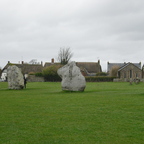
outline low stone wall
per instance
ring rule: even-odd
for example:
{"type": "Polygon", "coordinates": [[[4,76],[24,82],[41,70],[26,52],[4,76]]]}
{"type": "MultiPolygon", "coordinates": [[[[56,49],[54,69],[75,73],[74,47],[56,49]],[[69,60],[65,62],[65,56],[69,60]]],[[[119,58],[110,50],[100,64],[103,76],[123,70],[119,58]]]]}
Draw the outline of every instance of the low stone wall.
{"type": "Polygon", "coordinates": [[[144,82],[144,79],[139,80],[142,82],[144,82]]]}
{"type": "Polygon", "coordinates": [[[112,80],[114,81],[112,82],[121,82],[123,80],[116,78],[112,80]]]}
{"type": "Polygon", "coordinates": [[[112,81],[115,82],[129,82],[129,80],[127,79],[122,79],[116,78],[112,81]]]}
{"type": "Polygon", "coordinates": [[[44,78],[42,77],[38,77],[34,75],[29,75],[27,79],[28,82],[44,82],[44,78]]]}
{"type": "MultiPolygon", "coordinates": [[[[133,80],[127,79],[121,79],[117,78],[112,81],[114,82],[130,82],[130,81],[134,82],[136,80],[132,79],[133,80]]],[[[144,82],[144,79],[139,79],[139,81],[144,82]]]]}

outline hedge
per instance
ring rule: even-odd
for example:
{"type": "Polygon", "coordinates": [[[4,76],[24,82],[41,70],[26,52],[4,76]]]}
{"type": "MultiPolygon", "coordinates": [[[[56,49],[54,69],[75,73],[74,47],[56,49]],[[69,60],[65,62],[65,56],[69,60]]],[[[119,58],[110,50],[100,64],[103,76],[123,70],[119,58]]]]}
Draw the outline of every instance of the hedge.
{"type": "Polygon", "coordinates": [[[116,77],[102,76],[86,76],[85,78],[87,83],[88,82],[112,82],[115,77],[116,79],[116,77]]]}
{"type": "MultiPolygon", "coordinates": [[[[55,68],[53,65],[53,67],[46,69],[46,73],[45,74],[43,70],[43,73],[36,73],[35,76],[42,77],[44,77],[45,81],[50,81],[54,82],[55,81],[59,81],[59,83],[62,79],[58,76],[57,71],[57,69],[56,69],[53,71],[53,68],[55,68]],[[53,72],[50,71],[52,70],[53,72]]],[[[117,77],[103,76],[85,76],[86,83],[87,82],[111,82],[117,77]]]]}

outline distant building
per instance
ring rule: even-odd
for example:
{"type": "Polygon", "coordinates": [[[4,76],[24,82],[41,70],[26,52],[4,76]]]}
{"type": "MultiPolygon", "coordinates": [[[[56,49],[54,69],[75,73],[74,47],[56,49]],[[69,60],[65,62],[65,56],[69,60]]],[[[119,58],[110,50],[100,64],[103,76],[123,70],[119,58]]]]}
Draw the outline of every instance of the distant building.
{"type": "Polygon", "coordinates": [[[129,81],[131,79],[136,79],[137,78],[142,79],[142,70],[139,66],[132,63],[128,63],[123,66],[119,68],[118,72],[118,76],[119,78],[124,80],[125,81],[129,81]]]}
{"type": "Polygon", "coordinates": [[[142,75],[141,62],[139,63],[129,63],[131,62],[125,63],[108,63],[110,62],[107,63],[108,69],[107,67],[108,71],[108,74],[110,74],[111,70],[115,67],[119,68],[117,70],[117,77],[122,80],[125,81],[129,81],[131,79],[135,79],[137,78],[142,79],[142,75]]]}
{"type": "Polygon", "coordinates": [[[98,59],[98,62],[76,62],[76,64],[80,69],[83,75],[86,76],[96,76],[96,73],[98,73],[102,72],[101,65],[100,66],[100,62],[98,59]]]}
{"type": "MultiPolygon", "coordinates": [[[[107,62],[107,72],[109,73],[113,67],[119,67],[119,68],[127,64],[126,62],[122,63],[113,63],[107,62]]],[[[141,69],[141,62],[137,63],[133,63],[134,65],[141,69]]]]}
{"type": "Polygon", "coordinates": [[[107,62],[107,73],[109,74],[112,69],[112,68],[116,67],[120,67],[119,68],[125,65],[127,63],[113,63],[107,62]]]}
{"type": "Polygon", "coordinates": [[[28,75],[29,74],[42,72],[43,68],[42,61],[41,64],[32,64],[24,63],[24,61],[21,62],[21,64],[13,63],[12,64],[9,60],[8,62],[4,68],[3,67],[2,74],[2,78],[5,79],[7,78],[7,68],[12,65],[16,65],[21,71],[23,74],[24,75],[28,75]]]}
{"type": "MultiPolygon", "coordinates": [[[[5,80],[7,79],[7,68],[11,65],[15,65],[22,71],[23,75],[28,76],[29,74],[40,73],[43,71],[43,68],[48,67],[52,65],[60,65],[60,63],[59,62],[55,62],[53,57],[51,60],[51,62],[46,62],[43,67],[43,63],[41,61],[41,64],[30,64],[26,63],[23,61],[20,63],[11,63],[9,60],[8,62],[4,68],[3,67],[2,74],[2,79],[5,80]]],[[[81,72],[84,76],[95,76],[97,72],[98,73],[102,72],[101,65],[100,66],[100,62],[98,59],[98,62],[76,62],[76,65],[80,68],[81,72]]]]}
{"type": "MultiPolygon", "coordinates": [[[[95,76],[96,74],[97,73],[102,72],[101,65],[100,66],[100,62],[98,59],[98,62],[76,62],[76,65],[79,67],[81,71],[84,76],[95,76]]],[[[44,66],[45,67],[47,67],[53,65],[60,65],[60,63],[55,63],[53,58],[52,60],[51,58],[51,62],[46,62],[44,66]]]]}

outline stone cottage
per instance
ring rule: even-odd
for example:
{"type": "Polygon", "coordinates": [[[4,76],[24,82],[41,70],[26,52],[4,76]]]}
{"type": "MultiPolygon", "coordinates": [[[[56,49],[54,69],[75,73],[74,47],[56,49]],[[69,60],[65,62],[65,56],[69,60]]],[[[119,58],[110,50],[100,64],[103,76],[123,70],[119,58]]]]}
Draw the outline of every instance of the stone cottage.
{"type": "Polygon", "coordinates": [[[119,79],[121,79],[125,81],[129,81],[131,78],[133,80],[137,78],[142,79],[142,69],[136,65],[132,63],[128,62],[130,63],[125,64],[124,66],[120,67],[118,71],[118,75],[119,79]]]}

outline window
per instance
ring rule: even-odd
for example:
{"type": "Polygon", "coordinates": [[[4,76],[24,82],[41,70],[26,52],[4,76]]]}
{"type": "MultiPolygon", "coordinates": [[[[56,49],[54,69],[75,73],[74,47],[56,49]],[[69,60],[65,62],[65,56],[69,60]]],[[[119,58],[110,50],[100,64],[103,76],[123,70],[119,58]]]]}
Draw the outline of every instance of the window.
{"type": "Polygon", "coordinates": [[[126,71],[124,74],[124,78],[126,78],[126,71]]]}
{"type": "Polygon", "coordinates": [[[132,70],[130,70],[130,78],[132,78],[132,70]]]}

